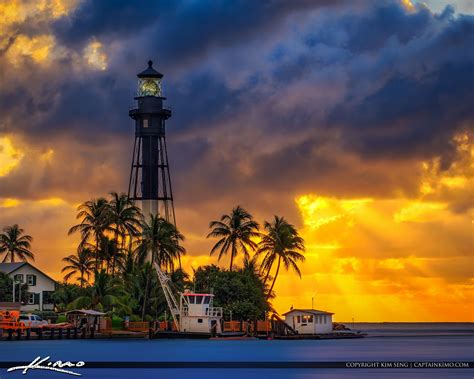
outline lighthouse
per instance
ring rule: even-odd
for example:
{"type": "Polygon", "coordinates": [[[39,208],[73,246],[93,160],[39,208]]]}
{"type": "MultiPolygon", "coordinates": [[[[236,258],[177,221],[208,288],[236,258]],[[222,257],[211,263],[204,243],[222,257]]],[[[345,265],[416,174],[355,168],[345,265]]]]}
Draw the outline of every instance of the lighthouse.
{"type": "Polygon", "coordinates": [[[153,62],[149,61],[146,69],[138,74],[138,88],[135,98],[138,105],[129,111],[129,115],[135,122],[135,137],[128,192],[129,198],[141,205],[142,213],[148,218],[149,214],[158,215],[176,226],[174,206],[165,133],[165,123],[171,116],[171,110],[164,106],[165,99],[162,89],[162,74],[153,68],[153,62]]]}

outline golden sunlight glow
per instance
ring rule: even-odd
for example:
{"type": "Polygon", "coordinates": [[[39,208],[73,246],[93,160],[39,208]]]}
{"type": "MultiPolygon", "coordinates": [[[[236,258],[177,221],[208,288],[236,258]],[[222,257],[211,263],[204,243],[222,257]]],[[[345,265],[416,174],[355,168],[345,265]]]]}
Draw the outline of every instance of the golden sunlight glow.
{"type": "MultiPolygon", "coordinates": [[[[36,1],[26,0],[9,0],[0,3],[0,50],[6,50],[6,54],[11,63],[17,65],[21,63],[22,58],[29,57],[38,63],[46,63],[51,56],[55,43],[53,36],[48,34],[48,24],[57,19],[69,15],[78,5],[81,0],[40,0],[36,1]],[[32,35],[18,34],[18,26],[24,23],[41,24],[45,30],[42,34],[32,35]]],[[[30,30],[35,30],[33,26],[30,30]]]]}
{"type": "Polygon", "coordinates": [[[281,314],[291,307],[310,307],[312,297],[316,308],[335,312],[335,321],[350,321],[352,317],[360,321],[473,321],[474,315],[471,305],[474,298],[474,285],[465,266],[469,264],[469,252],[472,241],[471,221],[468,214],[451,213],[445,202],[411,200],[402,198],[380,199],[359,199],[327,197],[310,194],[295,199],[303,218],[304,227],[300,231],[305,240],[306,248],[306,261],[300,265],[302,280],[292,272],[283,272],[275,287],[277,295],[274,306],[281,314]],[[444,233],[435,233],[441,226],[444,233]]]}
{"type": "Polygon", "coordinates": [[[39,206],[40,205],[47,206],[57,206],[64,205],[67,203],[62,199],[57,197],[53,197],[53,198],[42,199],[38,201],[39,206]]]}
{"type": "Polygon", "coordinates": [[[8,175],[20,162],[24,155],[20,150],[14,147],[10,138],[8,137],[2,137],[0,140],[0,177],[8,175]]]}
{"type": "Polygon", "coordinates": [[[105,70],[107,67],[107,55],[103,52],[103,48],[102,44],[98,41],[94,40],[88,44],[84,51],[84,55],[87,62],[92,68],[100,70],[105,70]]]}
{"type": "Polygon", "coordinates": [[[474,149],[472,143],[472,135],[468,133],[460,133],[453,138],[453,143],[455,144],[458,157],[456,161],[452,163],[448,169],[441,169],[441,162],[440,158],[435,158],[429,161],[425,161],[421,163],[422,177],[419,188],[421,195],[428,196],[434,196],[438,193],[447,192],[471,191],[474,187],[474,149]]]}
{"type": "Polygon", "coordinates": [[[26,17],[26,13],[22,8],[22,3],[18,0],[13,0],[5,2],[0,4],[0,25],[2,29],[6,26],[23,21],[26,17]]]}
{"type": "Polygon", "coordinates": [[[438,215],[437,211],[445,209],[448,205],[441,203],[429,202],[413,201],[409,205],[404,207],[394,214],[394,220],[397,222],[426,222],[434,219],[438,215]]]}
{"type": "Polygon", "coordinates": [[[11,198],[5,198],[7,199],[0,200],[0,208],[9,208],[16,207],[21,204],[21,201],[17,199],[11,198]]]}
{"type": "Polygon", "coordinates": [[[73,9],[77,7],[79,0],[39,0],[36,6],[39,12],[46,12],[51,14],[52,18],[59,18],[68,15],[73,9]]]}
{"type": "Polygon", "coordinates": [[[404,8],[409,12],[411,12],[415,11],[415,7],[411,0],[401,0],[401,3],[404,8]]]}
{"type": "MultiPolygon", "coordinates": [[[[326,197],[321,197],[310,195],[306,195],[299,197],[296,201],[298,206],[303,213],[303,218],[306,226],[313,228],[318,228],[326,224],[331,223],[343,217],[348,217],[360,208],[371,202],[373,200],[368,198],[354,199],[338,200],[334,198],[326,197]]],[[[349,218],[347,221],[350,222],[349,218]]]]}
{"type": "Polygon", "coordinates": [[[31,37],[20,35],[15,38],[13,43],[7,51],[6,55],[9,61],[14,65],[20,65],[25,57],[30,57],[37,63],[44,63],[50,58],[51,52],[55,45],[55,38],[51,35],[42,35],[31,37]]]}

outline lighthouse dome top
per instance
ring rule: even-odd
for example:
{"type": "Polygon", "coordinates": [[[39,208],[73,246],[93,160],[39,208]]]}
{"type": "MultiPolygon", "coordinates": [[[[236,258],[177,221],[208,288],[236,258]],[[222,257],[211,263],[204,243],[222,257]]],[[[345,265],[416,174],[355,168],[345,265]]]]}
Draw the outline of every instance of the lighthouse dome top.
{"type": "Polygon", "coordinates": [[[152,67],[153,63],[150,59],[148,62],[148,68],[138,74],[137,75],[138,78],[156,78],[161,79],[163,76],[164,75],[157,71],[152,67]]]}

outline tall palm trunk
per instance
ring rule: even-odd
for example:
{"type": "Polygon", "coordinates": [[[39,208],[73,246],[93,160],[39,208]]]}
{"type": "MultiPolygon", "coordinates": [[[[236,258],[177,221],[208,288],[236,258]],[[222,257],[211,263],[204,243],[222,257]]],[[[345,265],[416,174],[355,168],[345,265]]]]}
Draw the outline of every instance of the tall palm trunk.
{"type": "Polygon", "coordinates": [[[232,272],[233,263],[234,257],[236,254],[236,249],[235,242],[233,242],[232,245],[231,258],[230,262],[230,266],[229,271],[232,272]]]}
{"type": "MultiPolygon", "coordinates": [[[[146,285],[145,289],[144,296],[142,311],[142,321],[144,321],[145,314],[148,297],[149,286],[151,273],[152,273],[152,269],[150,269],[147,273],[146,285]]],[[[153,268],[154,260],[154,255],[155,255],[152,251],[151,264],[151,268],[153,268]]]]}
{"type": "Polygon", "coordinates": [[[272,291],[274,286],[279,272],[281,261],[281,257],[279,257],[278,261],[277,268],[272,284],[267,295],[267,298],[270,297],[272,291]]]}
{"type": "Polygon", "coordinates": [[[95,237],[96,241],[96,254],[95,267],[95,271],[98,271],[99,265],[99,250],[100,238],[97,232],[95,237]]]}
{"type": "MultiPolygon", "coordinates": [[[[112,264],[111,273],[114,278],[115,272],[116,256],[117,250],[114,254],[112,258],[112,264]]],[[[115,248],[118,249],[118,232],[116,229],[114,237],[115,248]]]]}
{"type": "Polygon", "coordinates": [[[271,264],[270,267],[268,269],[264,279],[263,284],[265,285],[269,277],[272,266],[271,264]]]}

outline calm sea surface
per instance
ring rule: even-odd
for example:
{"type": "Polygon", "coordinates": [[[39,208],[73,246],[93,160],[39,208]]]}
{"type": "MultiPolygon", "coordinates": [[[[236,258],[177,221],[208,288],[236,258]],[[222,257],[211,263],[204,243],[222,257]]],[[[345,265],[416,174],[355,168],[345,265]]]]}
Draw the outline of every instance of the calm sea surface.
{"type": "MultiPolygon", "coordinates": [[[[263,340],[231,341],[201,340],[76,340],[6,341],[0,342],[0,361],[31,361],[37,356],[51,356],[51,360],[80,361],[88,362],[99,361],[150,361],[154,362],[171,361],[253,362],[260,361],[283,362],[386,361],[474,361],[474,324],[468,323],[426,324],[386,323],[381,324],[355,323],[356,329],[370,333],[368,338],[351,340],[319,340],[291,341],[263,340]]],[[[258,378],[474,378],[474,370],[470,369],[268,369],[118,369],[92,369],[83,368],[75,370],[85,378],[207,378],[221,376],[226,379],[235,378],[243,379],[258,378]]],[[[19,372],[7,373],[5,369],[0,369],[0,378],[67,378],[73,376],[45,371],[30,371],[24,376],[19,372]]]]}

